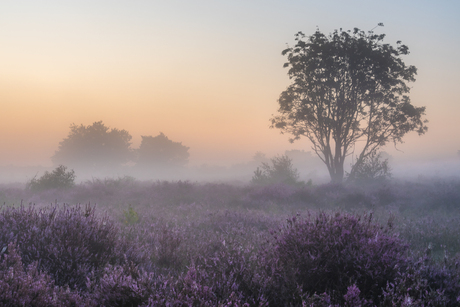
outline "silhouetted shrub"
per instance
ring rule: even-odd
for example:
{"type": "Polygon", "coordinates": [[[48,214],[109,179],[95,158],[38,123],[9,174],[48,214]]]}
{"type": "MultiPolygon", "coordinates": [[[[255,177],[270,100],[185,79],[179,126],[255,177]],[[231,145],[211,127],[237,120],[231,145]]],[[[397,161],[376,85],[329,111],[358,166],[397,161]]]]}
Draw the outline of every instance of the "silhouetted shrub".
{"type": "Polygon", "coordinates": [[[60,165],[51,172],[46,171],[44,175],[38,179],[35,177],[30,180],[27,184],[27,188],[34,191],[38,191],[50,189],[58,189],[69,188],[74,186],[74,182],[76,177],[74,170],[66,171],[68,169],[64,166],[60,165]]]}
{"type": "Polygon", "coordinates": [[[252,182],[256,184],[269,184],[280,183],[293,185],[298,183],[299,175],[298,171],[294,168],[292,163],[292,159],[285,155],[281,156],[278,156],[271,159],[272,166],[267,163],[263,162],[262,163],[261,167],[256,170],[252,179],[252,182]]]}
{"type": "MultiPolygon", "coordinates": [[[[312,295],[316,293],[326,293],[331,296],[332,302],[341,304],[345,303],[344,295],[349,291],[349,287],[354,285],[361,293],[360,299],[371,301],[378,305],[382,290],[389,282],[393,282],[400,272],[407,265],[405,254],[407,246],[403,241],[392,235],[390,227],[382,227],[372,222],[372,215],[360,217],[337,213],[332,217],[321,211],[315,218],[310,217],[304,220],[297,217],[289,219],[285,227],[273,233],[275,241],[272,247],[273,259],[273,264],[267,266],[271,272],[272,286],[271,303],[285,305],[288,301],[294,304],[300,304],[301,295],[312,295]],[[299,293],[296,298],[292,293],[299,293]],[[297,286],[302,287],[299,292],[297,286]]],[[[268,250],[267,255],[272,251],[268,250]]]]}
{"type": "Polygon", "coordinates": [[[382,160],[382,153],[378,153],[374,150],[370,155],[363,159],[362,163],[356,168],[354,173],[348,175],[348,181],[354,181],[360,183],[366,183],[378,181],[380,182],[385,180],[391,178],[391,169],[388,163],[388,159],[382,160]]]}

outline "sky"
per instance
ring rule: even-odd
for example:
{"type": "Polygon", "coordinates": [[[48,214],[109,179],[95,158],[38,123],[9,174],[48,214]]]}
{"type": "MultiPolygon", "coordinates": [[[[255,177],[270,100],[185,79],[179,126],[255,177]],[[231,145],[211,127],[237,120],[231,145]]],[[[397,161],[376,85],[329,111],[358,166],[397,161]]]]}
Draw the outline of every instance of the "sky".
{"type": "Polygon", "coordinates": [[[370,30],[381,22],[385,25],[374,31],[386,34],[385,42],[394,45],[399,39],[408,46],[411,53],[404,58],[405,63],[418,67],[417,81],[411,84],[411,102],[417,106],[425,106],[429,130],[424,136],[410,133],[396,149],[391,144],[383,148],[399,161],[457,159],[460,148],[459,96],[460,62],[457,55],[460,48],[460,1],[394,0],[381,1],[337,0],[314,1],[278,0],[232,0],[104,1],[49,1],[1,0],[0,9],[0,165],[51,165],[50,158],[67,135],[71,124],[88,125],[100,120],[111,128],[125,129],[133,136],[132,148],[138,147],[142,136],[155,136],[162,132],[169,138],[190,147],[190,164],[229,164],[250,160],[258,150],[270,156],[292,149],[311,151],[310,144],[305,138],[290,145],[288,136],[269,128],[269,119],[277,112],[279,95],[290,83],[281,50],[295,43],[294,36],[299,30],[310,35],[318,28],[326,34],[337,28],[370,30]]]}

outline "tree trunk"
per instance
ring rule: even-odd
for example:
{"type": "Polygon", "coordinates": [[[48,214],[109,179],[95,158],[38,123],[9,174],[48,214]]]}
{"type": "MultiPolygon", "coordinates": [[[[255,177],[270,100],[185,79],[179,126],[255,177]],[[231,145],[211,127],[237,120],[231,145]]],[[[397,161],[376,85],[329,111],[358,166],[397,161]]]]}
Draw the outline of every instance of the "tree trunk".
{"type": "Polygon", "coordinates": [[[339,184],[343,182],[344,174],[343,165],[335,165],[332,173],[330,173],[331,177],[331,182],[334,183],[339,183],[339,184]]]}
{"type": "MultiPolygon", "coordinates": [[[[344,176],[344,166],[343,168],[344,161],[342,158],[342,141],[339,137],[334,139],[335,143],[335,153],[334,157],[332,161],[332,168],[333,172],[331,174],[331,182],[334,183],[342,183],[344,176]]],[[[340,133],[340,128],[338,128],[338,132],[340,133]]]]}
{"type": "Polygon", "coordinates": [[[331,183],[337,183],[339,184],[343,182],[344,175],[344,171],[343,164],[338,161],[333,161],[337,163],[331,163],[333,164],[329,167],[328,168],[330,175],[331,179],[331,183]]]}

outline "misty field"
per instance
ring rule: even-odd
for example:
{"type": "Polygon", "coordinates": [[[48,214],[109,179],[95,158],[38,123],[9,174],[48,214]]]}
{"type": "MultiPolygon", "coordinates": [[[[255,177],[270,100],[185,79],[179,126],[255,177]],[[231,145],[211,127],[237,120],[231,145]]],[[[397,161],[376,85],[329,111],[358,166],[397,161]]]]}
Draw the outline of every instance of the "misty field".
{"type": "Polygon", "coordinates": [[[21,185],[0,185],[1,212],[0,217],[0,305],[7,306],[458,306],[460,302],[460,178],[419,179],[412,181],[393,180],[378,184],[344,185],[325,184],[271,185],[233,185],[224,183],[160,182],[142,182],[129,177],[113,179],[95,179],[67,189],[52,189],[34,192],[21,185]]]}

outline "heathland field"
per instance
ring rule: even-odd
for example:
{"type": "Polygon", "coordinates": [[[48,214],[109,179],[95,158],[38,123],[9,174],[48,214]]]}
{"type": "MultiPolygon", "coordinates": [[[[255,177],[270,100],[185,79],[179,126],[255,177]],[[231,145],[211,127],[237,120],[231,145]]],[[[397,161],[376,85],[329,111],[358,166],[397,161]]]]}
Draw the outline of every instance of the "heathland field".
{"type": "Polygon", "coordinates": [[[0,306],[459,306],[460,299],[460,179],[442,179],[392,180],[378,183],[355,185],[310,184],[284,185],[233,185],[225,183],[163,182],[141,182],[129,177],[115,179],[93,180],[65,189],[32,190],[20,185],[1,185],[0,193],[0,306]]]}

